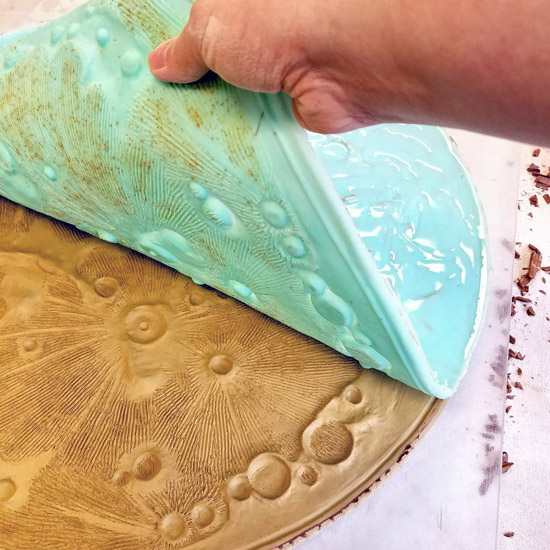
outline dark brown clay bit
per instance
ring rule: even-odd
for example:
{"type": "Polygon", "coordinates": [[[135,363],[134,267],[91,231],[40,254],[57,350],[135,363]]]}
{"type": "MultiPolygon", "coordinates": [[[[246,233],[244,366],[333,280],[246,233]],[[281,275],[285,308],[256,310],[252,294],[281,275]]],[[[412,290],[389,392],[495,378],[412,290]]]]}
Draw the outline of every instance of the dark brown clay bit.
{"type": "Polygon", "coordinates": [[[526,303],[531,303],[532,301],[532,300],[523,296],[515,296],[513,299],[513,301],[518,301],[526,303]]]}
{"type": "Polygon", "coordinates": [[[506,398],[511,400],[515,399],[515,395],[506,395],[506,398]]]}
{"type": "Polygon", "coordinates": [[[510,334],[509,339],[510,344],[515,344],[516,342],[516,338],[511,335],[510,334]]]}
{"type": "Polygon", "coordinates": [[[511,406],[507,406],[505,410],[506,413],[509,413],[510,409],[511,411],[512,406],[510,405],[511,406]]]}
{"type": "Polygon", "coordinates": [[[546,204],[550,204],[550,195],[548,194],[544,194],[543,197],[544,201],[545,199],[546,204]]]}
{"type": "Polygon", "coordinates": [[[529,197],[529,201],[531,205],[537,207],[539,206],[538,202],[538,198],[536,195],[532,195],[534,196],[529,197]]]}
{"type": "Polygon", "coordinates": [[[523,361],[525,359],[525,355],[521,354],[523,353],[517,352],[515,358],[521,361],[523,361]]]}
{"type": "Polygon", "coordinates": [[[514,384],[514,386],[518,389],[522,390],[524,389],[522,384],[520,383],[522,382],[516,381],[514,384]]]}
{"type": "Polygon", "coordinates": [[[515,252],[515,259],[519,259],[520,258],[520,254],[516,251],[515,252]]]}
{"type": "Polygon", "coordinates": [[[536,177],[535,183],[539,183],[545,185],[550,185],[550,177],[541,175],[540,175],[536,177]]]}
{"type": "Polygon", "coordinates": [[[536,148],[533,152],[532,155],[533,157],[537,157],[539,156],[541,151],[540,148],[536,148]]]}
{"type": "Polygon", "coordinates": [[[533,163],[531,163],[529,167],[527,169],[528,172],[533,173],[540,173],[540,167],[537,165],[533,163]]]}
{"type": "Polygon", "coordinates": [[[533,250],[531,254],[527,276],[531,279],[534,278],[541,267],[542,261],[542,256],[539,251],[533,250]]]}
{"type": "Polygon", "coordinates": [[[529,249],[538,253],[541,254],[540,250],[535,246],[531,244],[528,244],[528,247],[529,249]]]}
{"type": "Polygon", "coordinates": [[[528,213],[528,217],[534,218],[533,217],[533,216],[532,212],[530,212],[528,213]]]}
{"type": "Polygon", "coordinates": [[[530,279],[527,275],[523,275],[517,282],[517,284],[520,289],[522,294],[527,291],[529,290],[529,285],[530,279]]]}
{"type": "Polygon", "coordinates": [[[515,307],[516,306],[512,305],[511,310],[511,316],[517,315],[516,314],[516,312],[515,307]]]}
{"type": "Polygon", "coordinates": [[[512,392],[512,387],[510,383],[508,381],[507,384],[506,393],[509,394],[512,392]]]}
{"type": "Polygon", "coordinates": [[[519,367],[518,366],[516,373],[517,371],[517,375],[520,376],[523,374],[522,369],[519,367]]]}
{"type": "Polygon", "coordinates": [[[516,358],[516,352],[514,350],[510,349],[508,351],[508,358],[516,358]]]}
{"type": "Polygon", "coordinates": [[[507,472],[514,464],[513,462],[504,461],[503,459],[502,468],[502,472],[503,474],[507,472]]]}
{"type": "Polygon", "coordinates": [[[546,272],[550,272],[550,266],[545,266],[540,268],[542,269],[542,270],[546,272]]]}
{"type": "Polygon", "coordinates": [[[535,311],[532,306],[529,306],[526,310],[527,315],[530,316],[534,316],[536,315],[535,311]]]}
{"type": "Polygon", "coordinates": [[[506,531],[503,535],[504,537],[508,537],[509,538],[513,537],[515,533],[511,531],[507,532],[506,531]]]}

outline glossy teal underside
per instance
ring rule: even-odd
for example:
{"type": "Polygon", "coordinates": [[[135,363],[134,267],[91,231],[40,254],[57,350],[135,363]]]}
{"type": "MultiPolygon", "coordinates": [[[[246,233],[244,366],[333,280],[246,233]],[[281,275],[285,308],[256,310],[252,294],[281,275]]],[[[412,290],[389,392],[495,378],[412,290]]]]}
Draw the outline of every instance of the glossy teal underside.
{"type": "Polygon", "coordinates": [[[436,128],[398,126],[377,127],[341,136],[306,136],[294,119],[288,100],[281,95],[268,96],[238,90],[217,79],[188,87],[158,83],[147,70],[146,55],[153,46],[177,33],[188,17],[190,2],[172,0],[95,1],[17,41],[0,45],[0,194],[110,241],[124,244],[231,295],[371,367],[433,395],[449,397],[463,375],[482,312],[486,269],[482,219],[472,186],[448,139],[436,128]]]}
{"type": "Polygon", "coordinates": [[[483,301],[480,297],[484,292],[484,228],[478,202],[465,169],[445,134],[439,128],[411,125],[383,125],[334,136],[310,135],[310,140],[351,216],[366,246],[371,251],[379,271],[397,293],[411,321],[430,364],[439,364],[441,373],[451,369],[457,358],[468,359],[476,333],[475,329],[483,301]]]}

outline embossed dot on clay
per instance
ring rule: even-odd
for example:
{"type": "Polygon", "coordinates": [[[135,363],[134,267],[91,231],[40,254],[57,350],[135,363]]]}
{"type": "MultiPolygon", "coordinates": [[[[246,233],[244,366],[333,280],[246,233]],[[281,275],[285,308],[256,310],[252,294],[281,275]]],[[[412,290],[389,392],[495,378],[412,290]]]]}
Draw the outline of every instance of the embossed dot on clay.
{"type": "Polygon", "coordinates": [[[297,469],[297,474],[300,480],[306,485],[311,486],[315,484],[318,478],[318,474],[314,468],[308,465],[302,465],[297,469]]]}
{"type": "Polygon", "coordinates": [[[32,351],[36,350],[38,346],[38,341],[34,338],[28,338],[24,340],[23,344],[23,348],[27,351],[32,351]]]}
{"type": "Polygon", "coordinates": [[[267,453],[258,456],[250,464],[248,470],[248,476],[251,486],[257,493],[265,498],[272,499],[280,497],[289,487],[291,478],[290,470],[286,463],[279,457],[267,453]]]}
{"type": "Polygon", "coordinates": [[[233,223],[233,218],[230,209],[218,199],[214,197],[209,197],[204,201],[202,209],[204,214],[211,222],[220,227],[230,227],[233,223]]]}
{"type": "Polygon", "coordinates": [[[239,474],[234,477],[229,481],[228,486],[228,492],[229,496],[237,500],[245,500],[251,495],[252,489],[250,482],[248,478],[245,474],[239,474]]]}
{"type": "Polygon", "coordinates": [[[295,236],[291,235],[284,238],[283,241],[283,245],[288,253],[292,256],[297,258],[301,258],[305,256],[307,252],[304,244],[301,239],[295,236]]]}
{"type": "Polygon", "coordinates": [[[200,503],[193,507],[191,511],[191,516],[193,523],[200,527],[206,527],[212,523],[215,517],[215,513],[211,506],[205,503],[200,503]]]}
{"type": "Polygon", "coordinates": [[[100,296],[105,298],[112,297],[117,291],[119,286],[117,280],[113,278],[109,277],[101,277],[94,282],[94,289],[96,293],[100,296]]]}
{"type": "Polygon", "coordinates": [[[126,471],[118,471],[114,474],[113,478],[113,481],[116,485],[123,486],[127,484],[131,481],[131,476],[130,472],[126,471]]]}
{"type": "Polygon", "coordinates": [[[360,403],[362,399],[362,395],[361,391],[357,387],[353,385],[348,385],[345,389],[343,393],[344,398],[352,404],[356,404],[360,403]]]}
{"type": "Polygon", "coordinates": [[[57,269],[54,263],[50,261],[43,258],[38,258],[37,260],[37,264],[40,269],[46,273],[51,274],[52,274],[56,273],[57,269]]]}
{"type": "Polygon", "coordinates": [[[111,37],[111,35],[108,29],[104,28],[99,28],[96,32],[95,37],[97,42],[99,46],[103,48],[109,41],[111,37]]]}
{"type": "Polygon", "coordinates": [[[205,301],[205,297],[203,293],[195,291],[194,291],[190,294],[189,299],[189,303],[194,306],[202,305],[205,301]]]}
{"type": "Polygon", "coordinates": [[[221,375],[227,374],[233,368],[234,362],[229,356],[225,355],[216,355],[210,359],[209,364],[210,369],[215,373],[221,375]]]}
{"type": "Polygon", "coordinates": [[[159,530],[163,537],[169,541],[172,542],[176,541],[185,535],[187,529],[187,525],[184,518],[180,515],[176,513],[171,513],[162,518],[159,524],[159,530]]]}
{"type": "Polygon", "coordinates": [[[135,308],[126,316],[126,330],[129,336],[133,341],[144,344],[153,342],[165,334],[167,327],[167,321],[163,314],[153,306],[143,305],[135,308]]]}
{"type": "Polygon", "coordinates": [[[69,39],[74,38],[77,34],[80,28],[80,25],[77,23],[72,23],[69,27],[67,34],[67,36],[69,39]]]}
{"type": "Polygon", "coordinates": [[[61,26],[56,26],[53,30],[50,37],[50,41],[51,45],[57,45],[61,39],[65,32],[65,28],[61,26]]]}
{"type": "Polygon", "coordinates": [[[95,7],[91,6],[89,6],[85,11],[85,18],[88,19],[92,18],[95,12],[95,7]]]}
{"type": "Polygon", "coordinates": [[[9,478],[5,478],[0,480],[0,502],[6,502],[12,498],[16,491],[16,486],[14,482],[9,478]]]}
{"type": "Polygon", "coordinates": [[[350,456],[354,442],[352,434],[344,424],[337,422],[331,422],[320,426],[312,432],[306,445],[306,449],[311,456],[320,462],[326,464],[336,464],[343,461],[350,456]]]}
{"type": "Polygon", "coordinates": [[[123,75],[127,77],[136,77],[140,72],[142,68],[142,57],[140,53],[135,49],[131,49],[124,54],[121,59],[121,70],[123,75]]]}
{"type": "Polygon", "coordinates": [[[261,212],[265,220],[272,226],[278,229],[282,229],[288,225],[289,221],[288,215],[284,209],[280,205],[273,201],[262,201],[259,206],[261,212]]]}
{"type": "Polygon", "coordinates": [[[160,471],[162,467],[162,462],[160,456],[153,452],[148,451],[138,456],[134,462],[132,469],[132,473],[135,478],[139,480],[146,481],[153,479],[160,471]]]}

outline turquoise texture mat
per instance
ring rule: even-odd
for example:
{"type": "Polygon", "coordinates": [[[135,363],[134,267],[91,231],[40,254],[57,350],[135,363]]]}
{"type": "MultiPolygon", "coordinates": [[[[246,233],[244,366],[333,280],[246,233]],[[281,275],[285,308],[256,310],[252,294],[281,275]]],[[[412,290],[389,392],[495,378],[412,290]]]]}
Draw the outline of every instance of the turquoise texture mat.
{"type": "Polygon", "coordinates": [[[360,361],[364,367],[375,368],[422,391],[444,398],[453,392],[464,373],[484,306],[486,263],[483,221],[473,187],[451,143],[439,129],[413,126],[380,126],[340,136],[307,135],[296,123],[287,97],[242,91],[214,78],[191,86],[160,83],[148,72],[146,58],[151,48],[180,31],[188,16],[189,0],[117,1],[94,1],[20,39],[6,37],[0,51],[0,195],[74,225],[105,240],[133,248],[230,295],[360,361]]]}

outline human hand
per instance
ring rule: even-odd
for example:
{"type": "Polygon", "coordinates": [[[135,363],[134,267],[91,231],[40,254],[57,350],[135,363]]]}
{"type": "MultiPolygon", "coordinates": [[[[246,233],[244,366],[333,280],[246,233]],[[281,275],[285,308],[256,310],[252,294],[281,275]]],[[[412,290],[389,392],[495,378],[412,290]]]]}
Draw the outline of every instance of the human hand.
{"type": "Polygon", "coordinates": [[[410,112],[416,101],[415,85],[403,77],[399,68],[390,29],[391,17],[377,7],[381,3],[362,0],[349,0],[345,3],[313,0],[196,0],[192,7],[189,22],[179,36],[161,45],[149,55],[149,64],[154,75],[164,81],[187,83],[199,80],[209,69],[234,86],[265,93],[286,92],[292,99],[295,114],[301,125],[312,131],[323,133],[337,133],[380,122],[400,120],[400,112],[410,112]]]}
{"type": "Polygon", "coordinates": [[[312,0],[196,0],[192,7],[189,21],[180,36],[162,45],[150,54],[149,62],[153,74],[162,80],[184,83],[193,82],[211,70],[235,86],[266,93],[286,92],[291,97],[297,120],[307,129],[321,133],[336,133],[382,122],[397,122],[431,124],[464,128],[527,141],[549,143],[550,96],[539,92],[550,87],[550,72],[539,69],[550,62],[550,41],[546,40],[550,19],[547,0],[524,0],[519,11],[515,0],[486,1],[466,0],[443,2],[436,0],[358,0],[334,1],[312,0]]]}

